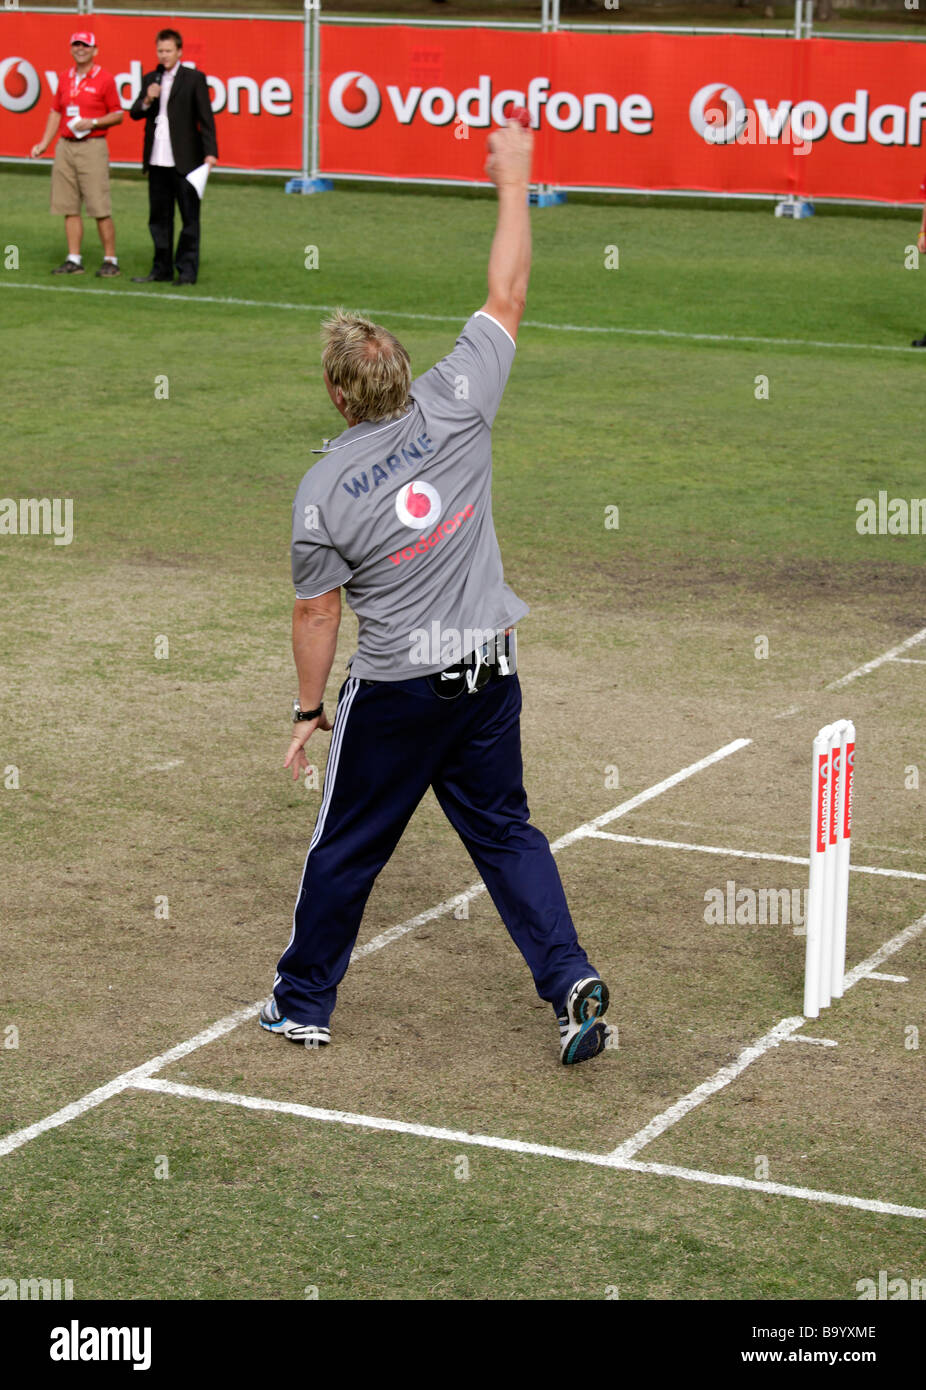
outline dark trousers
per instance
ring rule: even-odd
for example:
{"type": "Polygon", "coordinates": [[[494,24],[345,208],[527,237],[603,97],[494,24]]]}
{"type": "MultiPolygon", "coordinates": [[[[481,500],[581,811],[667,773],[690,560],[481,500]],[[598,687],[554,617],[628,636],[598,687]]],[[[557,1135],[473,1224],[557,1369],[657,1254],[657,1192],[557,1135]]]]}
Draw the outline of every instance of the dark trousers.
{"type": "MultiPolygon", "coordinates": [[[[279,963],[273,992],[283,1015],[301,1024],[327,1025],[335,1004],[337,987],[347,970],[368,895],[429,785],[469,852],[508,931],[531,970],[539,996],[561,1012],[570,986],[582,977],[596,974],[578,940],[547,838],[531,824],[523,782],[520,734],[521,694],[517,675],[492,679],[481,691],[446,701],[435,694],[426,677],[396,682],[367,682],[350,676],[341,688],[332,734],[321,805],[304,867],[289,944],[279,963]]],[[[422,907],[420,892],[434,877],[422,872],[414,906],[422,907]]]]}
{"type": "Polygon", "coordinates": [[[194,187],[173,167],[163,167],[151,165],[149,169],[149,228],[154,244],[153,274],[170,277],[174,270],[181,279],[195,281],[198,274],[200,231],[200,199],[194,187]],[[175,202],[180,214],[182,226],[174,257],[173,250],[174,212],[175,202]]]}

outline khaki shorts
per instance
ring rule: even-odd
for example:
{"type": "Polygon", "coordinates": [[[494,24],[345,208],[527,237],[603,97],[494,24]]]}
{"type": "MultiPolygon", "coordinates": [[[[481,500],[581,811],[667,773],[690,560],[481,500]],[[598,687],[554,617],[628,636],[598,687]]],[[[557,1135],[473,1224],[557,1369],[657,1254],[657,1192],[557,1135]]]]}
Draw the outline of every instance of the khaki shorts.
{"type": "Polygon", "coordinates": [[[51,191],[51,213],[58,215],[76,215],[80,213],[82,199],[89,217],[102,218],[111,216],[108,149],[105,137],[88,137],[81,141],[58,139],[52,168],[51,191]]]}

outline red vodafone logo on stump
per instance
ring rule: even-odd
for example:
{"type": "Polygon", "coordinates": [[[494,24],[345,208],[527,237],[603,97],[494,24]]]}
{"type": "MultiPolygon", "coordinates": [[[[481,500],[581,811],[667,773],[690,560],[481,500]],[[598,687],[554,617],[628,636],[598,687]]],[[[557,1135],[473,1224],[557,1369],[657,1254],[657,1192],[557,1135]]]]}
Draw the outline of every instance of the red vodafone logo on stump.
{"type": "Polygon", "coordinates": [[[441,512],[441,499],[436,489],[427,483],[420,480],[416,480],[401,488],[397,494],[395,504],[396,514],[403,525],[420,530],[436,522],[441,512]]]}

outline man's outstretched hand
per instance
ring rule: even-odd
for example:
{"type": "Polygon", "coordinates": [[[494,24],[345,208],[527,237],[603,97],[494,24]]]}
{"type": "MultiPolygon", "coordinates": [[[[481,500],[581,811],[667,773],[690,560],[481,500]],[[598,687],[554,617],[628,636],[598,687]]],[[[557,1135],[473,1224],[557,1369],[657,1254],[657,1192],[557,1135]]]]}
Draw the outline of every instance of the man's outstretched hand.
{"type": "Polygon", "coordinates": [[[306,721],[301,721],[298,725],[294,725],[294,731],[284,763],[284,768],[292,766],[293,780],[298,780],[300,773],[308,767],[309,763],[304,752],[304,747],[311,735],[318,729],[325,731],[331,731],[332,727],[324,711],[316,720],[306,721]]]}
{"type": "Polygon", "coordinates": [[[508,185],[524,187],[530,184],[533,146],[533,132],[523,126],[519,120],[509,119],[505,127],[492,131],[488,138],[489,153],[485,168],[487,176],[499,188],[508,185]]]}

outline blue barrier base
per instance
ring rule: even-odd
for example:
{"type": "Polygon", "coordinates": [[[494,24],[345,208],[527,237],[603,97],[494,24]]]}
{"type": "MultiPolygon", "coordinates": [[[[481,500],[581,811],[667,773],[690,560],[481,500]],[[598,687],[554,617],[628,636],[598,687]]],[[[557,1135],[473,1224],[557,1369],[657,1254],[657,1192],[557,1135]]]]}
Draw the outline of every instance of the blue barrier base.
{"type": "Polygon", "coordinates": [[[815,211],[814,206],[810,201],[793,198],[788,198],[787,200],[777,203],[775,207],[775,216],[780,217],[803,218],[814,215],[815,211]]]}
{"type": "Polygon", "coordinates": [[[566,191],[556,190],[543,191],[531,190],[529,194],[529,203],[534,206],[543,207],[558,205],[566,202],[567,196],[566,191]]]}
{"type": "Polygon", "coordinates": [[[334,186],[333,180],[322,178],[309,178],[295,177],[288,180],[285,185],[285,193],[309,194],[332,191],[334,186]]]}

